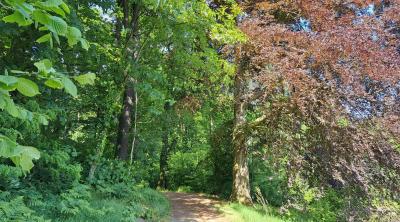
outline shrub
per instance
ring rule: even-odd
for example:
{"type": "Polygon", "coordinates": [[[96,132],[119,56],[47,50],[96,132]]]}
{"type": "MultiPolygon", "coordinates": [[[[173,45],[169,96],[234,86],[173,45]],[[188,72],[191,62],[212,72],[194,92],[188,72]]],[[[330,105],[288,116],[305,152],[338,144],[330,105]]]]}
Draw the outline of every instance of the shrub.
{"type": "Polygon", "coordinates": [[[44,218],[37,216],[34,211],[26,206],[23,200],[22,196],[13,197],[7,192],[3,192],[0,196],[0,222],[10,222],[27,221],[38,222],[47,221],[44,218]]]}
{"type": "Polygon", "coordinates": [[[107,186],[111,184],[135,184],[136,180],[135,170],[128,164],[122,161],[114,160],[102,160],[97,167],[93,180],[90,182],[99,189],[107,189],[107,186]]]}
{"type": "Polygon", "coordinates": [[[22,176],[22,172],[20,168],[15,167],[6,165],[0,164],[0,190],[8,190],[18,188],[20,185],[20,177],[22,176]]]}
{"type": "Polygon", "coordinates": [[[60,216],[65,217],[76,215],[83,211],[86,212],[91,212],[95,210],[90,206],[89,200],[91,199],[90,187],[83,185],[80,184],[72,188],[65,192],[60,195],[60,201],[57,205],[57,209],[59,213],[60,216]]]}
{"type": "Polygon", "coordinates": [[[276,207],[281,206],[285,202],[287,190],[287,182],[285,178],[285,173],[282,171],[278,171],[268,164],[269,162],[268,160],[266,161],[254,158],[250,165],[251,175],[251,183],[252,191],[255,191],[257,187],[260,189],[262,196],[266,199],[267,203],[271,205],[276,207]]]}
{"type": "MultiPolygon", "coordinates": [[[[73,188],[77,184],[81,178],[82,167],[78,163],[74,163],[71,159],[71,155],[67,152],[73,150],[71,147],[66,147],[60,148],[56,150],[49,150],[42,152],[41,157],[37,162],[34,167],[31,174],[29,175],[30,181],[38,188],[44,188],[46,193],[50,192],[53,193],[61,193],[67,190],[73,188]]],[[[56,144],[52,145],[60,146],[56,144]]]]}

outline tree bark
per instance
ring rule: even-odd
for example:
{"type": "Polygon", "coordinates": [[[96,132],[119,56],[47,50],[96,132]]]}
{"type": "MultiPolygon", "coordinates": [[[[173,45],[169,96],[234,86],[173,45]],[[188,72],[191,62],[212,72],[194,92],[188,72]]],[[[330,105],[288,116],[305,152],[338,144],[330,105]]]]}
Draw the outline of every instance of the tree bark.
{"type": "Polygon", "coordinates": [[[138,95],[137,91],[135,91],[135,95],[134,99],[135,103],[134,108],[135,109],[134,114],[134,119],[133,136],[131,148],[130,155],[130,164],[132,164],[133,163],[135,147],[136,143],[137,125],[137,120],[138,102],[138,95]]]}
{"type": "MultiPolygon", "coordinates": [[[[129,154],[130,143],[129,140],[129,135],[130,129],[132,125],[132,113],[135,108],[136,101],[134,85],[135,81],[132,77],[129,76],[129,64],[128,67],[125,71],[124,75],[125,81],[124,90],[123,105],[119,121],[118,133],[117,148],[117,157],[122,160],[128,160],[130,155],[129,154]]],[[[140,8],[138,4],[133,4],[131,7],[128,0],[120,0],[119,5],[122,9],[124,16],[122,22],[123,26],[127,29],[130,25],[131,32],[126,39],[126,47],[121,43],[120,34],[119,36],[120,30],[116,30],[119,43],[121,47],[125,47],[125,52],[132,52],[133,56],[132,57],[133,60],[137,60],[134,54],[134,50],[131,50],[129,46],[129,41],[133,38],[137,38],[136,34],[138,30],[138,23],[140,12],[140,8]],[[133,14],[129,16],[131,12],[133,14]]],[[[117,29],[122,27],[118,26],[119,22],[117,22],[117,29]]],[[[137,41],[132,44],[136,47],[137,41]]]]}
{"type": "MultiPolygon", "coordinates": [[[[135,98],[135,92],[133,87],[131,86],[126,86],[125,89],[124,96],[124,100],[121,114],[119,124],[119,128],[118,141],[117,139],[118,148],[117,146],[118,151],[117,155],[119,159],[124,160],[128,160],[129,156],[128,151],[129,153],[129,144],[130,146],[129,138],[129,134],[132,123],[132,111],[134,110],[135,98]]],[[[131,80],[126,84],[133,84],[131,80]]]]}
{"type": "Polygon", "coordinates": [[[240,64],[239,69],[235,77],[234,94],[234,114],[233,147],[234,152],[233,173],[233,183],[231,199],[238,202],[242,204],[251,204],[252,202],[250,191],[249,171],[248,162],[248,151],[246,135],[245,128],[246,130],[246,111],[248,104],[246,100],[246,77],[244,69],[244,64],[240,64]]]}
{"type": "Polygon", "coordinates": [[[167,102],[164,107],[165,113],[165,117],[164,119],[165,121],[162,128],[163,133],[162,138],[163,145],[162,148],[160,155],[160,173],[158,183],[158,187],[160,188],[167,189],[168,187],[168,182],[167,178],[168,170],[168,158],[170,146],[169,141],[169,137],[170,113],[171,105],[167,102]]]}
{"type": "Polygon", "coordinates": [[[168,186],[167,181],[167,177],[168,159],[168,150],[169,146],[168,141],[168,132],[163,132],[163,139],[162,137],[163,144],[162,149],[160,155],[160,172],[158,184],[158,187],[163,189],[167,189],[168,186]]]}

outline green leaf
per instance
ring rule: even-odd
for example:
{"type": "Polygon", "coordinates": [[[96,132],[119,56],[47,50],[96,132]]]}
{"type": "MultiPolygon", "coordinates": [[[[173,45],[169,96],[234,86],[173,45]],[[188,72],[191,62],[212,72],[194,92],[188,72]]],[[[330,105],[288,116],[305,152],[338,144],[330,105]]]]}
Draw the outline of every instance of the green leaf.
{"type": "Polygon", "coordinates": [[[38,39],[37,38],[36,42],[41,43],[45,42],[50,41],[51,35],[49,32],[48,34],[46,34],[42,36],[38,39]]]}
{"type": "Polygon", "coordinates": [[[63,17],[64,18],[65,18],[65,14],[63,10],[61,8],[57,7],[54,7],[50,8],[50,10],[63,17]]]}
{"type": "Polygon", "coordinates": [[[5,109],[6,105],[6,102],[3,94],[0,94],[0,108],[1,110],[5,109]]]}
{"type": "MultiPolygon", "coordinates": [[[[50,24],[50,18],[49,14],[46,13],[41,10],[35,10],[32,15],[32,18],[37,22],[43,25],[47,25],[46,26],[50,24]]],[[[38,29],[43,31],[43,28],[45,28],[45,27],[41,27],[38,29]]]]}
{"type": "Polygon", "coordinates": [[[86,50],[88,50],[90,47],[90,43],[85,39],[81,38],[80,40],[82,48],[86,50]]]}
{"type": "Polygon", "coordinates": [[[0,157],[10,158],[11,157],[17,155],[16,150],[18,144],[7,137],[3,135],[0,134],[0,157]]]}
{"type": "Polygon", "coordinates": [[[68,5],[63,2],[60,6],[67,14],[70,14],[70,10],[68,6],[68,5]]]}
{"type": "Polygon", "coordinates": [[[12,99],[8,98],[5,98],[5,100],[6,104],[5,109],[11,116],[15,117],[15,118],[19,116],[19,113],[18,108],[15,104],[12,99]]]}
{"type": "Polygon", "coordinates": [[[62,18],[55,16],[51,16],[50,19],[50,24],[48,26],[49,30],[59,35],[64,36],[67,32],[68,25],[67,24],[62,18]]]}
{"type": "MultiPolygon", "coordinates": [[[[53,48],[53,39],[51,37],[49,43],[51,48],[53,48]]],[[[54,33],[52,33],[56,35],[58,34],[54,33]]]]}
{"type": "Polygon", "coordinates": [[[14,13],[10,15],[3,18],[2,20],[7,23],[16,23],[20,26],[27,26],[31,24],[32,24],[32,20],[25,17],[22,13],[18,11],[14,11],[14,13]]]}
{"type": "Polygon", "coordinates": [[[22,78],[18,78],[17,90],[22,94],[29,97],[32,97],[37,95],[40,94],[39,89],[36,83],[28,79],[22,78]]]}
{"type": "Polygon", "coordinates": [[[2,89],[8,91],[13,91],[17,88],[17,84],[9,86],[6,85],[2,83],[0,83],[0,89],[2,89]]]}
{"type": "Polygon", "coordinates": [[[18,145],[16,149],[20,154],[19,156],[15,156],[12,160],[13,161],[15,165],[19,166],[24,171],[28,171],[33,168],[34,164],[33,164],[32,160],[36,160],[40,158],[40,153],[36,148],[28,146],[24,146],[18,145]]]}
{"type": "Polygon", "coordinates": [[[95,83],[96,75],[93,73],[86,73],[88,74],[80,75],[73,78],[81,85],[93,85],[95,83]]]}
{"type": "Polygon", "coordinates": [[[64,87],[62,82],[58,79],[52,78],[53,79],[49,79],[45,81],[45,85],[49,86],[51,88],[58,89],[62,89],[64,87]]]}
{"type": "Polygon", "coordinates": [[[41,2],[39,1],[35,3],[36,6],[47,11],[51,11],[57,13],[57,14],[63,16],[61,17],[65,17],[65,14],[61,7],[60,7],[63,2],[64,1],[58,0],[49,0],[45,2],[41,2]]]}
{"type": "Polygon", "coordinates": [[[301,127],[301,131],[306,132],[311,128],[307,126],[308,125],[302,124],[301,127]]]}
{"type": "Polygon", "coordinates": [[[47,126],[49,122],[48,121],[46,117],[47,116],[41,115],[39,115],[38,120],[40,124],[45,125],[47,126]]]}
{"type": "Polygon", "coordinates": [[[17,70],[10,70],[11,73],[18,74],[29,74],[29,72],[17,70]]]}
{"type": "Polygon", "coordinates": [[[24,109],[21,108],[17,111],[19,112],[18,117],[19,119],[26,120],[28,115],[28,111],[24,109]]]}
{"type": "Polygon", "coordinates": [[[21,149],[24,154],[32,159],[35,159],[36,160],[40,158],[40,153],[35,147],[27,146],[23,146],[19,145],[21,149]]]}
{"type": "Polygon", "coordinates": [[[14,85],[18,82],[18,78],[13,76],[10,76],[0,75],[0,82],[8,86],[14,85]]]}
{"type": "Polygon", "coordinates": [[[38,70],[38,72],[43,72],[47,74],[48,73],[51,71],[52,71],[52,64],[50,60],[46,59],[45,59],[43,60],[42,60],[38,62],[34,63],[34,65],[38,70]]]}
{"type": "Polygon", "coordinates": [[[7,91],[11,91],[15,90],[17,86],[18,78],[13,76],[4,75],[0,75],[0,89],[6,90],[7,91]]]}
{"type": "Polygon", "coordinates": [[[74,27],[68,27],[68,30],[66,36],[67,37],[69,46],[72,46],[78,43],[78,42],[81,38],[82,35],[80,30],[74,27]]]}
{"type": "Polygon", "coordinates": [[[49,8],[52,7],[57,7],[61,5],[62,3],[63,5],[63,1],[61,0],[48,0],[44,2],[43,1],[43,5],[49,8]]]}
{"type": "Polygon", "coordinates": [[[41,27],[39,27],[39,31],[48,31],[49,29],[47,27],[43,26],[41,27]]]}
{"type": "Polygon", "coordinates": [[[64,86],[65,91],[74,97],[77,97],[77,88],[75,84],[67,77],[63,77],[62,80],[61,80],[64,86]]]}
{"type": "Polygon", "coordinates": [[[36,160],[40,158],[40,153],[36,148],[28,146],[24,146],[20,145],[6,136],[0,134],[0,157],[9,158],[13,161],[16,166],[20,167],[24,171],[29,171],[34,166],[32,160],[36,160]]]}
{"type": "Polygon", "coordinates": [[[34,165],[31,157],[25,154],[22,154],[20,158],[19,159],[18,164],[19,162],[18,166],[19,165],[23,171],[30,171],[33,167],[34,165]]]}

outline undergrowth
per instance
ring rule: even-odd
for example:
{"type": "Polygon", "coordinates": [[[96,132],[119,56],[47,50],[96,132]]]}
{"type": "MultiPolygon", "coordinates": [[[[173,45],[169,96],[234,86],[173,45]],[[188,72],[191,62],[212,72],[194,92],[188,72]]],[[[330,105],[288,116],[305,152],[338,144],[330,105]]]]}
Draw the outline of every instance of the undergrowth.
{"type": "Polygon", "coordinates": [[[81,170],[80,166],[71,162],[65,152],[59,152],[51,157],[44,155],[32,173],[24,177],[18,168],[0,164],[0,222],[28,222],[57,221],[63,222],[108,221],[113,222],[136,221],[139,217],[150,222],[159,222],[168,220],[170,209],[169,203],[164,195],[157,191],[149,188],[145,185],[136,182],[137,179],[126,173],[132,170],[126,165],[117,164],[113,161],[103,163],[101,170],[97,171],[91,183],[85,182],[81,179],[81,170]],[[66,169],[62,171],[55,171],[50,168],[66,169]]]}
{"type": "Polygon", "coordinates": [[[283,222],[286,221],[282,219],[278,216],[276,216],[272,214],[267,213],[264,211],[259,207],[250,207],[235,203],[233,203],[223,207],[222,210],[224,212],[234,221],[231,222],[264,222],[268,221],[269,222],[283,222]]]}

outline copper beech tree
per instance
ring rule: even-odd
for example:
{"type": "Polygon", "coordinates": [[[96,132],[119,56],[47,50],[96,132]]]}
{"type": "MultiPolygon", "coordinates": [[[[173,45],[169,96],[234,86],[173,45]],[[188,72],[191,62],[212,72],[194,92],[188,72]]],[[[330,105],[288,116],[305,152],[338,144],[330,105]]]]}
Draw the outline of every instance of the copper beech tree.
{"type": "Polygon", "coordinates": [[[335,181],[343,185],[356,184],[368,193],[368,186],[374,183],[399,193],[400,156],[388,141],[398,140],[400,133],[400,15],[400,0],[359,1],[355,0],[326,0],[322,1],[302,0],[280,0],[276,1],[248,1],[242,3],[243,13],[238,22],[241,29],[248,37],[248,42],[236,48],[236,57],[238,68],[235,84],[234,179],[233,198],[243,203],[251,203],[247,158],[246,132],[253,131],[253,127],[268,124],[272,127],[270,109],[264,109],[262,116],[252,122],[246,120],[246,109],[257,100],[260,109],[262,101],[271,101],[277,93],[287,98],[282,102],[275,101],[272,106],[277,110],[291,113],[310,125],[317,126],[325,143],[322,148],[316,145],[308,150],[315,157],[310,160],[301,156],[293,156],[289,168],[295,171],[306,165],[317,165],[321,168],[319,177],[322,182],[335,181]],[[373,172],[373,166],[380,166],[395,172],[395,176],[386,177],[385,173],[373,172]],[[372,133],[364,124],[369,121],[373,123],[378,132],[372,133]],[[258,89],[250,87],[255,81],[258,89]],[[343,124],[343,120],[348,120],[351,124],[343,124]]]}

